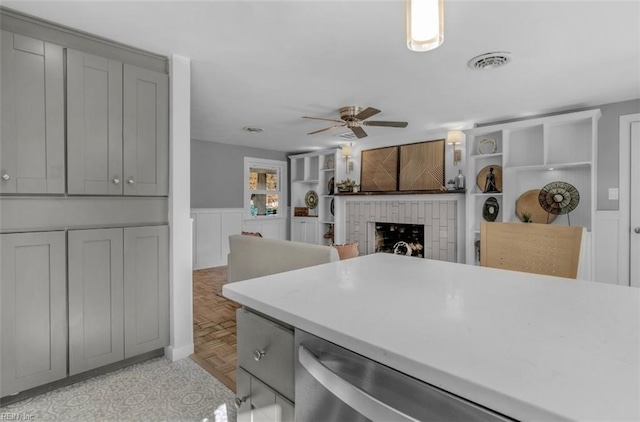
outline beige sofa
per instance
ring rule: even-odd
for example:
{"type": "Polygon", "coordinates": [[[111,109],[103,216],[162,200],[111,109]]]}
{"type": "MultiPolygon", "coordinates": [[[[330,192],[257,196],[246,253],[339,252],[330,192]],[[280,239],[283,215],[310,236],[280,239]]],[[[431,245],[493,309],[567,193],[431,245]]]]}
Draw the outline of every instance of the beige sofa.
{"type": "Polygon", "coordinates": [[[336,249],[332,247],[298,242],[242,235],[231,235],[229,238],[230,252],[228,256],[228,282],[233,282],[312,266],[340,260],[339,255],[336,249]]]}

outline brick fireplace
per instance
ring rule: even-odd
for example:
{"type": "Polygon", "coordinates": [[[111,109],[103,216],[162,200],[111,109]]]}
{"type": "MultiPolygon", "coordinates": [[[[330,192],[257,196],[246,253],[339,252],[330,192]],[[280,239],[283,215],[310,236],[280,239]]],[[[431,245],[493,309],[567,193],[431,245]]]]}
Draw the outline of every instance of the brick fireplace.
{"type": "MultiPolygon", "coordinates": [[[[458,261],[458,206],[458,200],[399,200],[376,198],[350,199],[345,204],[345,237],[347,241],[358,241],[360,255],[375,253],[376,249],[376,224],[385,223],[408,225],[419,225],[424,227],[423,257],[427,258],[454,262],[458,261]]],[[[407,246],[401,245],[400,252],[407,246]]]]}

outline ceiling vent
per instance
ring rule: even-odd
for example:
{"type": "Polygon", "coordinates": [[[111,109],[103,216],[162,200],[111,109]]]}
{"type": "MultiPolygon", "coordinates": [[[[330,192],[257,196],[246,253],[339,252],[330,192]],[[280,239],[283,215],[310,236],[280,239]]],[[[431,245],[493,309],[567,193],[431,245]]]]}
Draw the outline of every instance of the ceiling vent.
{"type": "Polygon", "coordinates": [[[514,56],[510,53],[506,52],[491,52],[493,53],[488,53],[477,56],[468,61],[468,66],[473,69],[477,69],[481,70],[486,69],[491,69],[504,66],[513,60],[514,56]]]}
{"type": "Polygon", "coordinates": [[[241,128],[245,131],[253,133],[260,133],[264,131],[264,129],[260,127],[246,126],[248,127],[245,127],[241,128]]]}
{"type": "Polygon", "coordinates": [[[343,139],[349,139],[347,140],[355,139],[357,138],[355,134],[352,132],[347,132],[343,133],[336,136],[343,139]]]}

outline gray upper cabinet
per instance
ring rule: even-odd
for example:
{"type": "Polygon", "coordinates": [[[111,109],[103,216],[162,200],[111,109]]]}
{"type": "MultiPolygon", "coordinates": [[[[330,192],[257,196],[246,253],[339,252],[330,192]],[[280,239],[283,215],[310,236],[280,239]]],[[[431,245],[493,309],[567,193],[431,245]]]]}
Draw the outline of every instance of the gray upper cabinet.
{"type": "Polygon", "coordinates": [[[124,359],[123,250],[123,228],[76,230],[69,231],[68,237],[69,353],[69,374],[73,375],[124,359]]]}
{"type": "Polygon", "coordinates": [[[123,193],[122,172],[122,63],[74,50],[67,49],[67,146],[68,168],[68,194],[119,195],[123,193]]]}
{"type": "Polygon", "coordinates": [[[0,193],[41,194],[60,194],[65,192],[64,113],[63,49],[59,46],[2,30],[0,66],[2,93],[1,98],[0,178],[0,193]]]}
{"type": "Polygon", "coordinates": [[[0,241],[2,252],[0,275],[1,325],[1,344],[0,363],[2,376],[0,380],[1,396],[11,395],[65,377],[67,372],[67,337],[65,233],[61,231],[48,232],[1,234],[0,241]]]}
{"type": "Polygon", "coordinates": [[[169,231],[168,226],[138,227],[124,228],[124,264],[125,358],[130,357],[161,348],[169,344],[169,231]]]}
{"type": "Polygon", "coordinates": [[[163,196],[168,195],[168,150],[169,146],[168,137],[168,75],[124,64],[124,174],[125,180],[124,195],[135,195],[163,196]]]}
{"type": "Polygon", "coordinates": [[[168,196],[169,147],[168,136],[168,75],[144,69],[69,49],[67,53],[67,90],[68,194],[150,196],[168,196]]]}

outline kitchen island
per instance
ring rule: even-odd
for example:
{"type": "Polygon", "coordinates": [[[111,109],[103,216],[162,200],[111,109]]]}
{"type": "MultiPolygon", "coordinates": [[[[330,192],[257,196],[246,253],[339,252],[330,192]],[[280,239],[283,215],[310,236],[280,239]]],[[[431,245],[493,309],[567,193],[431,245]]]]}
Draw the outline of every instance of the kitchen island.
{"type": "Polygon", "coordinates": [[[640,289],[544,276],[386,254],[376,254],[225,285],[222,292],[225,296],[267,316],[320,337],[389,367],[516,420],[559,420],[636,421],[640,419],[640,289]]]}

